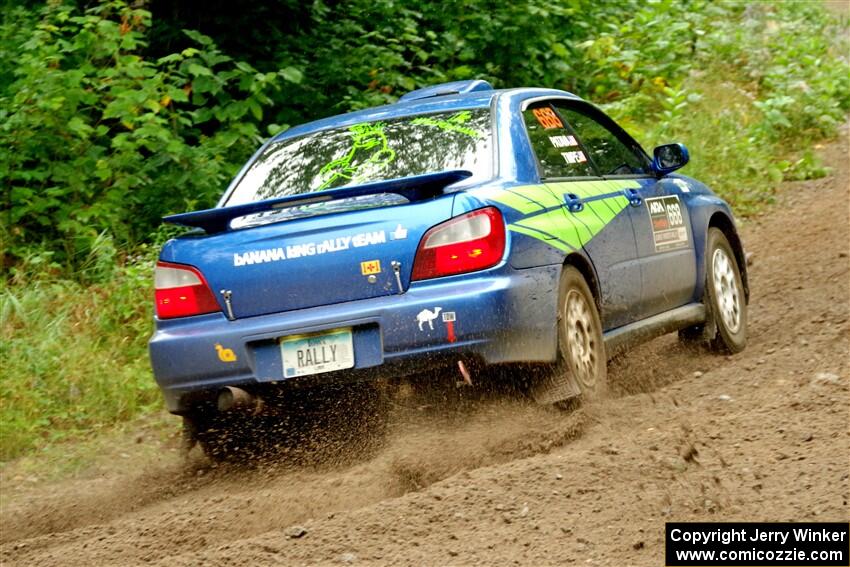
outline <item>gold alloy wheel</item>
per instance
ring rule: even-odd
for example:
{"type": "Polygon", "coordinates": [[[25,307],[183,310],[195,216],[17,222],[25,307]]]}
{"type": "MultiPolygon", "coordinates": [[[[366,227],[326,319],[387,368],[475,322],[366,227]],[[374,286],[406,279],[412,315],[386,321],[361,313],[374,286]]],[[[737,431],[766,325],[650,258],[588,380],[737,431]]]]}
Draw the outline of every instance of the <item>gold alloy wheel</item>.
{"type": "Polygon", "coordinates": [[[570,289],[567,294],[564,306],[564,314],[565,334],[568,348],[569,362],[570,369],[581,386],[582,391],[594,390],[596,386],[598,364],[600,357],[600,345],[594,331],[593,317],[591,307],[582,293],[575,289],[570,289]]]}

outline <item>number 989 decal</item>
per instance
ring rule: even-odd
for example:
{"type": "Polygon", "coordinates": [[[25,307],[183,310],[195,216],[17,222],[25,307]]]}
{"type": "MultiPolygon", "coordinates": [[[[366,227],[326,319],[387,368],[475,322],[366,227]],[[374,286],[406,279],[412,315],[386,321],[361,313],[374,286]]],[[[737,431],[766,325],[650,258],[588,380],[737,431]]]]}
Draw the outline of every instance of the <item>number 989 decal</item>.
{"type": "Polygon", "coordinates": [[[649,211],[655,248],[656,252],[685,248],[688,246],[688,234],[678,196],[665,196],[667,197],[652,198],[645,200],[649,211]]]}

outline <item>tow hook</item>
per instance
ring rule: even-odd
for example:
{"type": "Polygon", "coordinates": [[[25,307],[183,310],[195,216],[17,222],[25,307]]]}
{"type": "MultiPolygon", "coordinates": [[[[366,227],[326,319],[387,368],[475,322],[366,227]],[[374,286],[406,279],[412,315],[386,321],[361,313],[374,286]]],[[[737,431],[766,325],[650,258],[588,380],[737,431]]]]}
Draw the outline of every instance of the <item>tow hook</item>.
{"type": "Polygon", "coordinates": [[[396,282],[398,287],[398,294],[403,294],[404,291],[401,278],[401,262],[394,260],[391,263],[392,269],[395,275],[396,282]]]}
{"type": "Polygon", "coordinates": [[[225,303],[227,319],[231,320],[235,320],[232,304],[232,291],[223,289],[219,291],[222,296],[225,303]]]}

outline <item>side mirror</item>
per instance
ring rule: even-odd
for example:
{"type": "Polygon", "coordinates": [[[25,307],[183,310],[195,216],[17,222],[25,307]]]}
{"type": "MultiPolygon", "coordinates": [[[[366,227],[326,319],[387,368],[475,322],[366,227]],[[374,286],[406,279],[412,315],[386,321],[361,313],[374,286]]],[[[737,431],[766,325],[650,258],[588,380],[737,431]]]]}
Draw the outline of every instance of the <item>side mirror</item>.
{"type": "Polygon", "coordinates": [[[684,144],[677,143],[667,144],[655,147],[653,153],[654,157],[652,166],[654,171],[659,175],[666,175],[682,167],[688,163],[689,159],[689,153],[684,144]]]}

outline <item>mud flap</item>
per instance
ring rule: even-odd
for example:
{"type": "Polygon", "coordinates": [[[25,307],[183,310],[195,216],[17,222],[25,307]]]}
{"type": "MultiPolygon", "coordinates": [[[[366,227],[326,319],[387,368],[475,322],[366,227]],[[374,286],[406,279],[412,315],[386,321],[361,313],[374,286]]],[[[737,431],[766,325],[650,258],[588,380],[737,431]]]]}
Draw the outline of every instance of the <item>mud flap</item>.
{"type": "Polygon", "coordinates": [[[581,392],[575,380],[569,372],[565,370],[560,371],[556,370],[536,380],[531,389],[530,393],[535,402],[542,405],[550,405],[570,399],[579,396],[581,392]]]}
{"type": "MultiPolygon", "coordinates": [[[[708,292],[706,291],[703,298],[703,304],[705,308],[705,323],[703,324],[702,335],[702,339],[705,343],[709,343],[717,337],[718,331],[717,325],[708,295],[708,292]]],[[[707,282],[706,285],[710,285],[707,282]]]]}
{"type": "Polygon", "coordinates": [[[181,445],[181,450],[184,455],[189,453],[197,443],[198,439],[198,430],[194,420],[184,415],[182,418],[181,445]]]}

